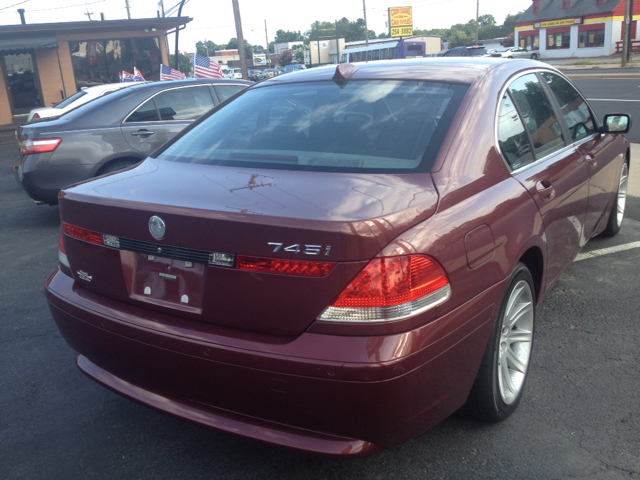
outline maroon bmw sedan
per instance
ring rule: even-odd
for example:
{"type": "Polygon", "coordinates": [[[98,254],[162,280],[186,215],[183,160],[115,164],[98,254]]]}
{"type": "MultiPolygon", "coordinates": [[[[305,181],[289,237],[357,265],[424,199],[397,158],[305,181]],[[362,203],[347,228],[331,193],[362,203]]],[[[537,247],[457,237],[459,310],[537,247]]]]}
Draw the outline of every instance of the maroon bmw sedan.
{"type": "Polygon", "coordinates": [[[151,408],[200,425],[276,445],[331,455],[355,456],[371,454],[414,437],[462,407],[479,418],[499,422],[515,411],[522,397],[530,365],[537,310],[549,288],[592,236],[617,234],[623,218],[629,163],[628,114],[607,115],[601,123],[582,96],[559,71],[530,60],[433,59],[335,65],[278,77],[249,88],[213,110],[136,167],[69,187],[60,193],[59,267],[45,284],[51,312],[83,373],[111,390],[151,408]]]}

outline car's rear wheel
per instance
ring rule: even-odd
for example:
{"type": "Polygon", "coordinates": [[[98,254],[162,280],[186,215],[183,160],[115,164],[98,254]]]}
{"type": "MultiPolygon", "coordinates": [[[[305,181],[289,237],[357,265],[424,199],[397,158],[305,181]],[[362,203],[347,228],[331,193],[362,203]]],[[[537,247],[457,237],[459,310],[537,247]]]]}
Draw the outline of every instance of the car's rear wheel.
{"type": "Polygon", "coordinates": [[[531,58],[531,59],[536,60],[539,58],[539,54],[535,53],[532,53],[531,58]]]}
{"type": "Polygon", "coordinates": [[[513,413],[521,400],[529,369],[532,348],[535,319],[535,291],[531,274],[524,264],[519,263],[514,270],[509,281],[488,345],[466,406],[467,413],[481,419],[493,422],[503,420],[513,413]]]}
{"type": "Polygon", "coordinates": [[[602,233],[603,236],[612,237],[616,235],[620,230],[624,215],[626,200],[628,181],[628,176],[629,172],[628,163],[625,161],[622,168],[617,193],[611,210],[606,228],[602,233]]]}

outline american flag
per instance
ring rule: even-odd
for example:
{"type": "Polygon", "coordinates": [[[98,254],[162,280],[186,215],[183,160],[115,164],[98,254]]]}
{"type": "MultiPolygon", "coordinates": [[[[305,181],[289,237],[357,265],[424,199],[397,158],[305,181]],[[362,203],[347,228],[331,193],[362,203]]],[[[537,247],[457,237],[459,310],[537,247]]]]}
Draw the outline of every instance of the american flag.
{"type": "Polygon", "coordinates": [[[196,78],[223,78],[223,74],[220,66],[215,62],[211,62],[208,57],[196,53],[194,59],[194,70],[196,78]]]}
{"type": "Polygon", "coordinates": [[[169,67],[162,64],[161,63],[160,79],[161,81],[177,79],[186,79],[185,74],[179,71],[169,67]]]}

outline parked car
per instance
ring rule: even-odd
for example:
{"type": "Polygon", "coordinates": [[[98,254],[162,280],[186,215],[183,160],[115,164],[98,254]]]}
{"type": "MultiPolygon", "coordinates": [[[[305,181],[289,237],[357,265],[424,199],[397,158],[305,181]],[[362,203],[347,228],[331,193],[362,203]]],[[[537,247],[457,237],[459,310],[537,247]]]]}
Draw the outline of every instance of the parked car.
{"type": "Polygon", "coordinates": [[[481,46],[460,46],[438,52],[434,54],[426,55],[429,57],[433,56],[438,57],[455,57],[486,56],[490,56],[486,51],[485,47],[481,46]]]}
{"type": "Polygon", "coordinates": [[[249,78],[250,81],[257,82],[265,79],[270,78],[268,73],[266,71],[254,70],[250,70],[249,73],[250,73],[249,78]]]}
{"type": "Polygon", "coordinates": [[[281,70],[277,69],[266,69],[262,72],[265,73],[270,77],[268,78],[271,78],[277,76],[281,73],[281,70]]]}
{"type": "Polygon", "coordinates": [[[79,91],[65,99],[61,102],[52,107],[42,107],[30,110],[27,121],[28,122],[34,119],[54,117],[60,116],[67,112],[93,100],[112,92],[141,82],[128,82],[126,83],[116,83],[84,87],[79,91]]]}
{"type": "Polygon", "coordinates": [[[13,166],[18,183],[37,204],[55,204],[60,189],[67,185],[128,167],[139,162],[215,105],[248,86],[249,82],[233,80],[205,79],[146,83],[126,87],[81,106],[61,117],[25,125],[18,128],[17,135],[20,146],[20,157],[13,166]]]}
{"type": "Polygon", "coordinates": [[[500,53],[503,58],[528,58],[536,60],[540,58],[539,51],[531,50],[524,47],[511,47],[500,53]]]}
{"type": "Polygon", "coordinates": [[[228,68],[226,74],[222,73],[225,75],[225,78],[238,79],[242,79],[242,72],[241,68],[228,68]]]}
{"type": "MultiPolygon", "coordinates": [[[[46,283],[46,295],[54,318],[82,373],[131,400],[196,424],[277,445],[336,456],[363,456],[408,440],[465,406],[471,414],[489,421],[504,420],[517,409],[528,375],[538,312],[545,294],[592,236],[617,234],[623,219],[629,162],[628,114],[605,115],[602,125],[580,93],[560,71],[537,62],[474,58],[401,60],[321,67],[258,84],[201,118],[134,168],[63,189],[60,199],[59,267],[46,283]]],[[[512,429],[502,429],[512,442],[512,429]]]]}
{"type": "Polygon", "coordinates": [[[303,64],[290,64],[285,66],[283,70],[283,74],[290,73],[306,69],[306,66],[303,64]]]}

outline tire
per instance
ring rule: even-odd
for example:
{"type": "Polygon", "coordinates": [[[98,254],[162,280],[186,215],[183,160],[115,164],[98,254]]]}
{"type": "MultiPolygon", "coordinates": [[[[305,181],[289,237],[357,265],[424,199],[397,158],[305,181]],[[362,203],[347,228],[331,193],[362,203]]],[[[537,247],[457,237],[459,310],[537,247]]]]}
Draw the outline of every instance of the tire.
{"type": "Polygon", "coordinates": [[[102,166],[95,176],[99,176],[116,172],[124,169],[134,165],[140,161],[138,160],[128,160],[123,159],[119,160],[115,160],[102,166]]]}
{"type": "Polygon", "coordinates": [[[466,413],[483,420],[493,422],[504,420],[514,412],[521,400],[529,370],[533,340],[535,320],[535,291],[531,274],[524,264],[518,263],[511,276],[478,373],[467,402],[466,413]]]}
{"type": "Polygon", "coordinates": [[[539,54],[535,53],[534,52],[531,56],[531,59],[536,60],[539,58],[539,54]]]}
{"type": "Polygon", "coordinates": [[[622,168],[620,178],[619,184],[615,199],[612,206],[606,228],[601,235],[605,237],[614,237],[620,230],[625,211],[627,188],[628,182],[629,166],[627,162],[625,161],[622,168]]]}

